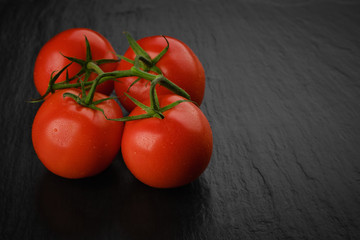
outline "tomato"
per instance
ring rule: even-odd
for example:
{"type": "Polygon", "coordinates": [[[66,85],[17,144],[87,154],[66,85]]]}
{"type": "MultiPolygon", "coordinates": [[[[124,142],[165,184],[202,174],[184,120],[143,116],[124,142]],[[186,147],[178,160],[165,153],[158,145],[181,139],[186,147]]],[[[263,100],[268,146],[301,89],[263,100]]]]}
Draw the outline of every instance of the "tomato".
{"type": "MultiPolygon", "coordinates": [[[[135,177],[142,182],[150,186],[158,188],[169,188],[178,187],[190,183],[201,175],[208,165],[211,157],[213,143],[212,132],[208,120],[199,108],[193,102],[183,102],[178,105],[164,112],[164,119],[150,118],[126,122],[124,129],[121,149],[126,166],[135,177]]],[[[184,98],[176,95],[163,95],[159,97],[160,106],[163,107],[171,103],[184,98]]],[[[130,114],[130,117],[146,113],[140,107],[136,107],[130,114]]]]}
{"type": "MultiPolygon", "coordinates": [[[[38,55],[35,64],[33,77],[36,88],[40,95],[44,95],[47,89],[51,75],[54,71],[59,71],[71,62],[63,56],[73,57],[84,60],[86,59],[86,50],[85,35],[87,38],[90,45],[92,57],[93,60],[106,59],[117,59],[113,48],[107,39],[99,33],[89,29],[83,28],[72,28],[64,31],[58,34],[51,39],[43,46],[38,55]]],[[[114,87],[113,81],[106,81],[98,86],[97,91],[108,95],[112,92],[114,87]]],[[[80,64],[74,63],[68,68],[69,79],[79,72],[81,68],[80,64]]],[[[114,71],[119,63],[107,63],[100,66],[103,71],[106,72],[114,71]]],[[[56,82],[64,81],[66,77],[65,71],[56,82]]],[[[98,75],[92,73],[89,80],[93,80],[98,75]]]]}
{"type": "MultiPolygon", "coordinates": [[[[67,178],[81,178],[93,176],[101,172],[109,166],[120,149],[124,123],[107,120],[100,111],[81,106],[69,97],[63,97],[63,93],[67,92],[79,95],[80,89],[67,89],[65,90],[60,90],[49,96],[47,100],[43,103],[36,114],[32,128],[32,139],[34,148],[40,160],[46,168],[55,174],[67,178]]],[[[95,106],[103,109],[107,117],[112,118],[118,118],[122,117],[122,112],[120,107],[115,100],[107,100],[95,106]]],[[[96,92],[94,96],[94,101],[108,97],[96,92]]]]}
{"type": "MultiPolygon", "coordinates": [[[[156,65],[162,72],[165,77],[185,90],[198,105],[201,104],[204,96],[205,86],[205,73],[202,64],[192,50],[183,42],[174,38],[166,36],[169,43],[169,49],[156,65]]],[[[127,91],[129,87],[138,77],[124,77],[126,78],[117,79],[120,81],[115,82],[115,89],[116,95],[120,97],[120,101],[127,111],[131,111],[136,105],[124,95],[124,91],[141,102],[149,98],[149,81],[142,79],[133,85],[128,92],[127,91]]],[[[153,60],[167,45],[166,40],[161,36],[152,36],[138,40],[137,42],[149,55],[153,60]]],[[[119,64],[117,70],[129,70],[133,65],[123,60],[119,64]]],[[[124,56],[133,60],[135,57],[135,52],[130,48],[125,52],[124,56]]],[[[170,94],[169,90],[161,86],[157,86],[157,94],[170,94]]]]}

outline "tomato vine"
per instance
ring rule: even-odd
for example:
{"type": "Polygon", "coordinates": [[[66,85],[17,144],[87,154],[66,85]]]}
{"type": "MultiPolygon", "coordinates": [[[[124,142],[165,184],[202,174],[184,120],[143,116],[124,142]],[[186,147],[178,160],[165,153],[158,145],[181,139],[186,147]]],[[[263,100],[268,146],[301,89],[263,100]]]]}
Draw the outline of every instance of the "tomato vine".
{"type": "MultiPolygon", "coordinates": [[[[107,72],[103,72],[99,65],[106,63],[119,61],[119,59],[102,59],[94,61],[91,56],[91,47],[85,35],[86,49],[86,60],[65,56],[64,57],[71,61],[71,62],[62,69],[54,76],[50,77],[49,85],[46,93],[39,98],[29,101],[32,102],[42,102],[49,94],[61,89],[76,88],[82,87],[86,90],[94,88],[88,96],[86,100],[82,102],[85,105],[89,104],[90,102],[96,87],[103,82],[124,77],[135,76],[139,79],[145,79],[149,81],[152,81],[156,79],[158,75],[162,75],[161,80],[159,84],[167,88],[176,94],[190,100],[189,94],[181,88],[163,76],[160,70],[155,65],[158,60],[166,53],[168,46],[153,60],[143,51],[140,50],[140,46],[136,45],[136,41],[132,38],[130,34],[126,33],[130,46],[132,46],[138,54],[135,60],[126,59],[126,61],[132,62],[135,65],[129,70],[107,72]],[[67,69],[72,63],[76,63],[82,66],[81,70],[73,77],[69,78],[66,74],[66,80],[62,82],[56,83],[55,82],[67,69]],[[93,72],[99,74],[94,81],[88,81],[89,76],[93,72]],[[157,75],[149,73],[150,70],[159,73],[157,75]],[[73,83],[69,82],[77,78],[79,82],[73,83]],[[80,81],[83,74],[85,76],[84,81],[80,81]],[[140,69],[145,67],[145,70],[140,69]]],[[[121,55],[117,55],[121,59],[125,59],[121,55]]],[[[137,80],[132,83],[135,84],[137,80]]]]}
{"type": "MultiPolygon", "coordinates": [[[[104,170],[111,162],[117,152],[121,149],[125,163],[134,176],[147,185],[162,188],[178,187],[194,180],[203,172],[209,163],[212,151],[212,133],[208,120],[198,107],[202,100],[205,81],[204,71],[198,60],[191,51],[181,42],[173,38],[162,36],[167,45],[156,45],[157,51],[147,53],[129,33],[124,32],[129,44],[135,55],[134,59],[113,53],[118,59],[101,58],[97,60],[93,59],[91,47],[88,38],[84,36],[86,52],[85,59],[62,55],[70,62],[59,70],[51,73],[47,89],[39,98],[29,101],[34,103],[44,101],[34,119],[32,134],[34,148],[39,158],[48,169],[58,175],[68,178],[80,178],[92,176],[104,170]],[[173,52],[181,48],[189,60],[180,71],[187,71],[192,65],[196,65],[190,72],[192,77],[186,79],[186,87],[190,86],[197,79],[200,83],[196,87],[201,88],[196,102],[192,101],[189,93],[164,74],[161,67],[160,61],[168,56],[170,43],[179,44],[172,51],[170,58],[164,62],[172,64],[172,76],[180,72],[173,70],[180,67],[174,63],[172,59],[179,59],[179,65],[182,58],[173,52]],[[137,106],[130,111],[128,116],[124,117],[118,104],[115,100],[120,96],[110,96],[97,92],[97,87],[108,81],[118,81],[131,76],[133,81],[120,92],[137,106]],[[145,100],[132,96],[130,90],[139,81],[143,83],[142,79],[151,86],[144,87],[148,96],[145,100]],[[102,64],[115,63],[120,61],[132,64],[130,68],[111,71],[103,70],[102,64]],[[80,65],[75,75],[69,76],[69,67],[74,64],[80,65]],[[156,88],[160,85],[170,90],[172,94],[165,92],[163,88],[156,88]],[[84,140],[91,144],[83,144],[84,140]]],[[[163,40],[158,36],[156,41],[163,40]]],[[[42,85],[44,91],[46,85],[42,85]]]]}

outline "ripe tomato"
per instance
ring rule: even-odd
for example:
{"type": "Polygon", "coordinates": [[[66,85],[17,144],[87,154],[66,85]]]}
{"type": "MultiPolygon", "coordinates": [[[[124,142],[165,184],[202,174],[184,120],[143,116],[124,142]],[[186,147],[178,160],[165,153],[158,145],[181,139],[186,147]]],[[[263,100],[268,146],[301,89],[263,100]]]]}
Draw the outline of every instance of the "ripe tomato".
{"type": "MultiPolygon", "coordinates": [[[[32,139],[34,148],[39,158],[46,168],[55,174],[67,178],[82,178],[96,175],[108,167],[120,149],[124,123],[107,120],[101,112],[96,110],[81,106],[69,97],[63,97],[63,92],[69,92],[78,95],[81,91],[78,89],[67,89],[65,90],[60,90],[49,96],[47,100],[40,107],[35,117],[32,128],[32,139]]],[[[122,117],[122,112],[120,107],[115,100],[107,100],[95,106],[103,109],[107,117],[112,118],[118,118],[122,117]]],[[[100,93],[95,93],[94,101],[108,97],[100,93]]]]}
{"type": "MultiPolygon", "coordinates": [[[[202,64],[190,48],[184,43],[172,37],[166,37],[169,42],[169,49],[156,65],[162,71],[163,75],[171,81],[185,90],[198,105],[200,105],[204,97],[205,85],[205,73],[202,64]]],[[[131,83],[135,81],[138,77],[127,77],[119,79],[115,84],[115,89],[116,95],[120,97],[120,101],[127,111],[134,109],[136,105],[122,93],[126,92],[131,96],[142,102],[148,98],[149,98],[149,81],[142,79],[132,86],[129,92],[127,91],[131,83]]],[[[152,36],[138,40],[137,42],[149,55],[153,59],[168,45],[162,36],[152,36]]],[[[133,65],[123,60],[119,64],[117,70],[129,70],[133,65]]],[[[135,57],[135,53],[130,47],[123,56],[133,60],[135,57]]],[[[164,94],[170,94],[169,90],[161,86],[157,86],[157,92],[159,95],[164,94]]]]}
{"type": "MultiPolygon", "coordinates": [[[[199,108],[194,104],[190,102],[184,102],[164,112],[165,119],[152,118],[130,121],[125,124],[121,148],[125,164],[133,175],[142,182],[150,186],[160,188],[171,188],[181,186],[189,183],[199,177],[206,168],[211,158],[213,142],[212,133],[208,120],[199,108]]],[[[176,95],[163,95],[159,97],[160,106],[163,107],[182,98],[176,95]]],[[[130,114],[130,116],[140,115],[146,113],[140,107],[136,107],[130,114]]]]}
{"type": "MultiPolygon", "coordinates": [[[[93,60],[106,59],[117,59],[113,48],[106,38],[97,32],[89,29],[81,28],[72,28],[64,31],[58,34],[51,39],[43,46],[38,55],[35,63],[34,72],[34,82],[38,92],[42,95],[46,93],[51,75],[55,71],[59,71],[71,62],[63,56],[73,57],[84,60],[86,59],[86,50],[85,35],[87,38],[90,45],[92,57],[93,60]]],[[[108,95],[112,92],[114,87],[113,81],[106,81],[98,86],[97,91],[108,95]]],[[[69,79],[80,71],[81,67],[78,63],[73,63],[68,69],[69,79]]],[[[119,63],[107,63],[100,66],[104,72],[114,71],[119,63]]],[[[66,77],[65,71],[57,80],[56,82],[64,81],[66,77]]],[[[89,80],[93,80],[97,75],[92,73],[89,80]]]]}

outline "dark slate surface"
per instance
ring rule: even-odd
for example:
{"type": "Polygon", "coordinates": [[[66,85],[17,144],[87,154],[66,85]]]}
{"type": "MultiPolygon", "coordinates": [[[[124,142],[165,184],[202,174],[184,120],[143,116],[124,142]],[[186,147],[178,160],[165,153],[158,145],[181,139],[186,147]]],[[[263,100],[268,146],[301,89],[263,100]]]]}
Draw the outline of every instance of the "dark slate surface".
{"type": "Polygon", "coordinates": [[[0,221],[0,239],[147,239],[151,237],[159,239],[360,239],[360,5],[359,1],[272,0],[212,1],[52,1],[13,1],[0,2],[0,37],[1,65],[0,96],[1,100],[0,221]],[[165,34],[181,39],[193,49],[203,63],[207,76],[206,96],[201,108],[210,121],[214,136],[214,152],[208,169],[198,180],[185,187],[169,190],[152,189],[136,181],[126,168],[119,154],[109,169],[97,177],[76,181],[63,179],[49,173],[38,160],[31,144],[31,124],[39,105],[24,102],[37,95],[33,82],[32,71],[36,56],[42,45],[58,32],[74,27],[89,27],[105,35],[120,54],[128,48],[122,31],[127,30],[137,38],[159,34],[165,34]]]}

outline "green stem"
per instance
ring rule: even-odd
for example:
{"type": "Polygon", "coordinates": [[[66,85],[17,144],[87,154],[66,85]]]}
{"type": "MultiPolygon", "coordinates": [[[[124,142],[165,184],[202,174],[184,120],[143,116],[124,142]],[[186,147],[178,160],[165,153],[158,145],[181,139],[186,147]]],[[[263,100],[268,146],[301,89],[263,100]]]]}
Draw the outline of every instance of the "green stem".
{"type": "Polygon", "coordinates": [[[91,104],[94,97],[95,92],[97,85],[98,87],[99,82],[102,77],[104,73],[100,67],[96,64],[92,62],[90,62],[87,64],[87,68],[90,69],[94,70],[98,75],[95,80],[94,80],[88,93],[85,98],[84,103],[87,105],[91,104]]]}
{"type": "MultiPolygon", "coordinates": [[[[108,80],[120,77],[125,77],[134,76],[132,71],[130,70],[126,70],[122,71],[117,71],[106,73],[101,74],[101,78],[99,80],[98,84],[100,84],[108,80]]],[[[70,88],[76,88],[81,87],[81,84],[79,83],[58,83],[54,84],[52,89],[55,90],[65,89],[70,88]]],[[[91,82],[84,82],[84,86],[88,86],[93,84],[93,81],[89,81],[91,82]]]]}
{"type": "Polygon", "coordinates": [[[100,79],[100,74],[93,82],[93,84],[92,84],[90,89],[84,100],[84,104],[86,105],[90,105],[91,104],[94,97],[96,88],[98,85],[98,83],[100,79]]]}
{"type": "MultiPolygon", "coordinates": [[[[101,69],[97,64],[93,62],[89,62],[87,66],[90,69],[94,70],[98,74],[99,74],[97,78],[93,81],[87,82],[82,83],[84,86],[88,86],[92,85],[91,88],[96,87],[99,84],[111,79],[135,76],[145,79],[149,81],[153,81],[158,75],[151,74],[133,66],[131,69],[118,71],[108,72],[104,73],[101,69]],[[97,81],[95,86],[95,81],[97,81]]],[[[187,99],[190,99],[190,96],[181,88],[163,76],[161,74],[162,80],[159,84],[167,88],[176,94],[181,96],[187,99]]],[[[77,88],[81,87],[81,83],[57,83],[52,85],[52,90],[57,90],[71,88],[77,88]]],[[[91,97],[89,95],[89,100],[91,97]]]]}
{"type": "Polygon", "coordinates": [[[157,96],[155,86],[156,88],[156,85],[162,81],[163,81],[164,77],[162,75],[158,75],[151,83],[150,90],[150,106],[153,110],[157,112],[160,108],[157,96]]]}
{"type": "Polygon", "coordinates": [[[150,81],[154,80],[154,79],[158,76],[144,71],[143,71],[140,69],[133,66],[130,70],[134,75],[138,77],[143,78],[150,81]]]}
{"type": "Polygon", "coordinates": [[[139,107],[143,109],[146,113],[140,115],[130,116],[114,119],[109,119],[107,120],[120,121],[129,121],[155,117],[154,118],[164,119],[165,117],[163,113],[183,102],[192,102],[189,100],[179,100],[161,108],[160,106],[158,97],[156,91],[156,85],[165,82],[170,81],[167,79],[162,75],[157,75],[155,79],[151,81],[150,92],[150,107],[147,106],[137,100],[129,95],[125,93],[126,96],[131,100],[139,107]]]}
{"type": "Polygon", "coordinates": [[[92,62],[88,62],[87,64],[87,68],[90,69],[94,70],[98,75],[100,75],[104,73],[103,71],[96,63],[92,62]]]}

